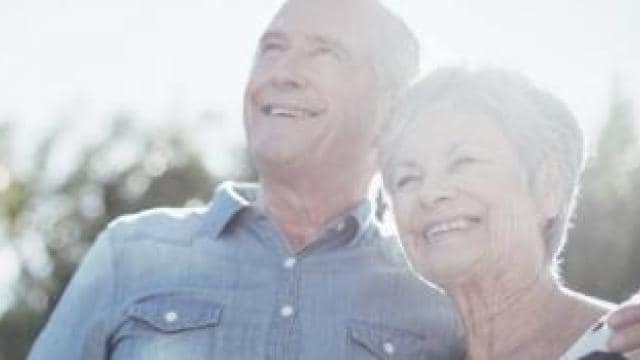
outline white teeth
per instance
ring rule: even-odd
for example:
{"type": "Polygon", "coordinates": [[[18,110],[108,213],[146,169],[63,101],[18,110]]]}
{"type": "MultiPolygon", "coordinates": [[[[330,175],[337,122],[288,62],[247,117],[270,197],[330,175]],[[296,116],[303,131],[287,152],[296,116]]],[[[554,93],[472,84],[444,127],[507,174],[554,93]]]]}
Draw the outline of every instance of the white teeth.
{"type": "Polygon", "coordinates": [[[305,115],[305,111],[298,109],[269,106],[266,106],[264,110],[267,115],[272,116],[294,117],[302,117],[305,115]]]}
{"type": "Polygon", "coordinates": [[[424,234],[425,238],[430,239],[436,236],[446,232],[457,230],[462,230],[467,229],[471,224],[470,220],[459,218],[454,220],[442,223],[437,224],[429,227],[425,229],[424,234]]]}
{"type": "Polygon", "coordinates": [[[271,112],[271,115],[279,116],[283,116],[294,117],[302,115],[302,112],[298,110],[294,110],[281,108],[273,108],[271,112]]]}

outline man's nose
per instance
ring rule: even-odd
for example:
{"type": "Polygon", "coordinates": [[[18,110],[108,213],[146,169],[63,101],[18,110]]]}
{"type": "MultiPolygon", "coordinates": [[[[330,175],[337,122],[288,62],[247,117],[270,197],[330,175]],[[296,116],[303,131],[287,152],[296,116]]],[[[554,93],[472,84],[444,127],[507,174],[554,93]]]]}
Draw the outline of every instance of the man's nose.
{"type": "Polygon", "coordinates": [[[275,68],[271,75],[271,84],[276,88],[282,90],[289,90],[303,88],[307,85],[307,80],[305,75],[304,60],[301,55],[293,51],[283,56],[275,68]]]}
{"type": "Polygon", "coordinates": [[[449,183],[441,181],[425,181],[422,186],[419,196],[420,204],[421,208],[428,210],[432,210],[444,205],[448,202],[452,200],[457,196],[457,192],[454,186],[449,183]]]}

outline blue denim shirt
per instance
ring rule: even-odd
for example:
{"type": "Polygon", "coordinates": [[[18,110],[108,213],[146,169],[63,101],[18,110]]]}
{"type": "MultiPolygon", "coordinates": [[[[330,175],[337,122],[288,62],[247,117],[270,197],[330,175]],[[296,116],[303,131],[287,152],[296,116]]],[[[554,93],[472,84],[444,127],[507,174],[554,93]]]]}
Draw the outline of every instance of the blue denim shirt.
{"type": "Polygon", "coordinates": [[[464,356],[464,335],[462,323],[450,299],[414,276],[409,270],[397,238],[382,236],[369,202],[364,202],[351,211],[335,219],[312,245],[295,254],[288,250],[277,228],[252,204],[258,189],[254,186],[225,183],[217,189],[213,202],[203,209],[157,209],[120,218],[108,226],[86,256],[32,349],[29,359],[271,359],[276,360],[299,359],[458,359],[464,356]]]}

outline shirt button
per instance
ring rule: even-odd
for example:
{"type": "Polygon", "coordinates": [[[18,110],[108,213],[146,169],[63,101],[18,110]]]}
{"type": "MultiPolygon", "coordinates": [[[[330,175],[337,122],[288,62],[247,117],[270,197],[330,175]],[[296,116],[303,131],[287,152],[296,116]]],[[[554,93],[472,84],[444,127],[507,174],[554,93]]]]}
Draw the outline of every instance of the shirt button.
{"type": "Polygon", "coordinates": [[[166,322],[171,323],[175,322],[178,318],[178,314],[174,311],[169,311],[164,314],[164,318],[166,322]]]}
{"type": "Polygon", "coordinates": [[[280,310],[280,315],[283,317],[287,318],[293,315],[294,311],[293,307],[289,305],[284,305],[280,310]]]}
{"type": "Polygon", "coordinates": [[[390,342],[384,342],[383,347],[384,352],[388,355],[393,355],[395,351],[395,349],[394,345],[390,342]]]}
{"type": "Polygon", "coordinates": [[[294,267],[296,263],[296,259],[294,257],[290,257],[284,260],[286,261],[283,262],[283,266],[288,269],[290,269],[294,267]]]}

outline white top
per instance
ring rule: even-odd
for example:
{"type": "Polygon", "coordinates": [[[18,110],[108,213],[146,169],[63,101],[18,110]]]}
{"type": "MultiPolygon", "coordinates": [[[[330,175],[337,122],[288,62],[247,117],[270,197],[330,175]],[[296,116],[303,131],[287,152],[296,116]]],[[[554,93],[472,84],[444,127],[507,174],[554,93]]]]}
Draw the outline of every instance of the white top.
{"type": "Polygon", "coordinates": [[[601,319],[587,330],[569,349],[565,354],[560,357],[560,360],[574,360],[585,359],[598,360],[596,359],[606,360],[625,359],[625,357],[619,354],[609,352],[606,344],[611,334],[611,330],[607,325],[604,319],[601,319]]]}

